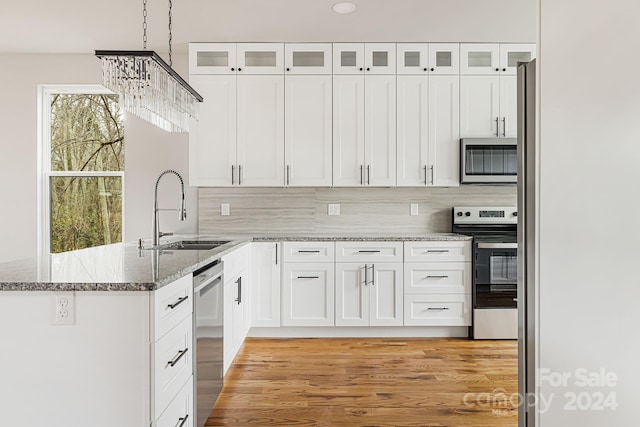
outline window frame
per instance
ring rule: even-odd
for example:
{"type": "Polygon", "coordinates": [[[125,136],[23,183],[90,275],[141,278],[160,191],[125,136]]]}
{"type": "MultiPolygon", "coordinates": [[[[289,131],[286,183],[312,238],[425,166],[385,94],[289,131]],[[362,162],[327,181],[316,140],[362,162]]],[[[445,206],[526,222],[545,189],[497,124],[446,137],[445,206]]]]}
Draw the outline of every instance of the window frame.
{"type": "Polygon", "coordinates": [[[50,181],[52,177],[71,177],[75,176],[88,177],[120,177],[122,186],[121,201],[121,225],[120,241],[124,243],[125,217],[125,206],[126,202],[125,191],[125,171],[51,171],[51,99],[54,94],[107,94],[111,95],[116,94],[100,85],[68,85],[38,85],[37,154],[38,160],[37,170],[38,178],[38,203],[37,245],[39,257],[47,258],[51,253],[51,206],[50,181]]]}

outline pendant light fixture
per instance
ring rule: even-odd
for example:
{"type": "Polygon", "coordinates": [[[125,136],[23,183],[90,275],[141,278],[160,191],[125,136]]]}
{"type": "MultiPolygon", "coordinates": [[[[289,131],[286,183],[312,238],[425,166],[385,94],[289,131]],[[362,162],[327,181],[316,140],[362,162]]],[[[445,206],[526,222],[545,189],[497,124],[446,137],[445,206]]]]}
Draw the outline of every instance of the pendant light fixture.
{"type": "Polygon", "coordinates": [[[169,65],[156,52],[147,50],[147,0],[143,0],[143,51],[121,50],[96,50],[95,55],[102,60],[102,82],[105,87],[119,94],[123,109],[169,132],[188,132],[190,118],[198,119],[199,104],[203,99],[172,67],[172,0],[169,0],[169,65]]]}

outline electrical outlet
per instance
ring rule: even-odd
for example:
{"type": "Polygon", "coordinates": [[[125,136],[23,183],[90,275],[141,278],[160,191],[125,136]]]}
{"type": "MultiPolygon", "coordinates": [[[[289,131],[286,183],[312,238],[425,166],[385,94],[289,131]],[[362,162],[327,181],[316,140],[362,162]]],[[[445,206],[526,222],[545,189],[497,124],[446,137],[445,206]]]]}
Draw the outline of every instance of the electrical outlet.
{"type": "Polygon", "coordinates": [[[411,216],[415,216],[419,215],[419,205],[416,203],[411,203],[410,206],[410,214],[411,216]]]}
{"type": "Polygon", "coordinates": [[[221,203],[221,215],[224,216],[229,216],[230,214],[230,205],[227,203],[221,203]]]}
{"type": "Polygon", "coordinates": [[[328,215],[340,215],[340,204],[328,204],[328,215]]]}
{"type": "Polygon", "coordinates": [[[53,294],[53,325],[75,325],[75,303],[74,292],[58,292],[53,294]]]}

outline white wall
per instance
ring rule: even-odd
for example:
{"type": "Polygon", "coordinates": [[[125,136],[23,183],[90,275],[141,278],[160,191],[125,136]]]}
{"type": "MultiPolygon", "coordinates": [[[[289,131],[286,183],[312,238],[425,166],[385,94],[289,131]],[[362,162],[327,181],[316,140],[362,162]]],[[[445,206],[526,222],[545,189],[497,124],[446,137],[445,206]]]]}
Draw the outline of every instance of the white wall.
{"type": "MultiPolygon", "coordinates": [[[[5,245],[0,245],[0,262],[34,256],[36,252],[37,214],[37,84],[100,84],[100,61],[92,55],[0,55],[0,81],[4,82],[0,101],[0,196],[2,203],[0,210],[0,224],[5,245]]],[[[141,237],[150,238],[154,183],[159,173],[166,168],[178,169],[188,183],[188,138],[186,134],[169,134],[127,114],[125,126],[125,210],[125,240],[131,241],[141,237]]],[[[197,228],[197,190],[188,187],[187,201],[190,216],[188,222],[180,223],[168,214],[163,214],[160,221],[164,231],[195,232],[197,228]]],[[[161,186],[162,207],[178,207],[178,189],[172,188],[171,177],[164,177],[161,186]]],[[[178,57],[176,68],[182,73],[186,72],[186,57],[178,57]]]]}
{"type": "Polygon", "coordinates": [[[540,367],[552,372],[569,374],[567,387],[554,387],[549,380],[541,380],[541,396],[553,399],[550,410],[540,415],[541,426],[577,426],[588,427],[640,425],[638,393],[640,342],[638,331],[640,323],[640,280],[638,272],[640,229],[637,225],[637,214],[640,210],[640,81],[637,73],[640,68],[640,3],[636,0],[538,0],[541,12],[538,56],[540,71],[540,170],[539,275],[540,279],[539,334],[540,367]],[[583,398],[583,403],[597,397],[594,392],[615,393],[618,405],[617,410],[566,410],[571,394],[583,398]],[[582,368],[597,374],[601,368],[616,375],[616,384],[606,387],[582,387],[576,384],[576,370],[582,368]]]}

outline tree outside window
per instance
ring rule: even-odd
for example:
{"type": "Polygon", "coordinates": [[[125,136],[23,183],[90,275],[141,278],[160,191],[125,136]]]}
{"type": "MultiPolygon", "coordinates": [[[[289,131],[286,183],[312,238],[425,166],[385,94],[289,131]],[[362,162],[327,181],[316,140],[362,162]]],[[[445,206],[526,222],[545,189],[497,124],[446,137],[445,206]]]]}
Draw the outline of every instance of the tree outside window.
{"type": "Polygon", "coordinates": [[[58,91],[46,91],[43,100],[45,123],[45,149],[45,185],[49,198],[43,203],[48,211],[46,216],[49,240],[49,252],[56,253],[118,242],[122,242],[123,222],[124,139],[124,117],[119,107],[117,95],[102,93],[77,93],[72,90],[58,91]]]}

